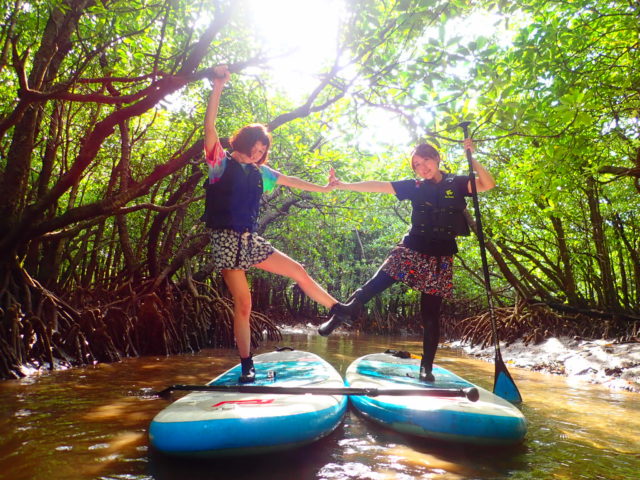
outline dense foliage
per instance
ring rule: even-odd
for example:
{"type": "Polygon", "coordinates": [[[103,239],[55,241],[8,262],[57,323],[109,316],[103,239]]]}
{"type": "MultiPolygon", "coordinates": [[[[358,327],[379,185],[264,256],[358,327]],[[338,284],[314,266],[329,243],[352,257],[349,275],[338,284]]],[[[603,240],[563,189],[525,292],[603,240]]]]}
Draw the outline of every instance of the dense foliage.
{"type": "MultiPolygon", "coordinates": [[[[458,121],[471,120],[480,160],[494,173],[499,187],[483,196],[482,205],[496,299],[504,307],[525,301],[541,302],[637,328],[640,311],[640,74],[639,70],[640,8],[637,2],[568,1],[345,0],[335,56],[318,71],[318,83],[299,104],[274,88],[268,71],[271,55],[254,32],[249,2],[201,0],[0,0],[0,376],[21,375],[20,365],[64,359],[73,363],[116,359],[122,355],[182,351],[232,342],[228,299],[207,258],[207,234],[199,220],[202,209],[202,120],[212,66],[225,62],[235,74],[222,99],[218,129],[224,137],[246,122],[262,121],[273,130],[275,142],[270,164],[286,173],[322,184],[331,165],[343,179],[403,179],[412,175],[407,159],[413,143],[427,139],[441,146],[450,170],[465,174],[458,121]],[[391,145],[374,137],[386,127],[372,124],[378,113],[406,128],[391,145]]],[[[374,271],[407,227],[408,209],[390,196],[345,193],[309,194],[279,188],[266,198],[261,228],[274,245],[299,260],[338,298],[345,298],[374,271]]],[[[281,279],[259,273],[254,276],[255,307],[273,318],[286,314],[324,314],[281,279]]],[[[467,307],[483,297],[476,240],[473,236],[460,241],[457,282],[458,303],[467,307]]],[[[372,303],[370,314],[377,324],[389,316],[411,317],[415,309],[415,294],[398,285],[372,303]]],[[[268,317],[256,316],[255,343],[264,331],[278,335],[268,317]]]]}

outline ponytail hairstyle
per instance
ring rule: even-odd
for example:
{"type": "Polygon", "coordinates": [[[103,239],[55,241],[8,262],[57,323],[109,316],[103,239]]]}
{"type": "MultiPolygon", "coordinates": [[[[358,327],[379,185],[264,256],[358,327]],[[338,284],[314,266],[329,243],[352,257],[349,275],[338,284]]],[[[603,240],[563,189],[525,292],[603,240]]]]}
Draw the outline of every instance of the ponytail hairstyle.
{"type": "Polygon", "coordinates": [[[267,147],[262,158],[255,164],[259,166],[265,164],[267,161],[272,138],[266,127],[261,124],[250,124],[243,127],[234,135],[230,141],[232,149],[246,155],[250,156],[253,146],[258,142],[262,143],[267,147]]]}

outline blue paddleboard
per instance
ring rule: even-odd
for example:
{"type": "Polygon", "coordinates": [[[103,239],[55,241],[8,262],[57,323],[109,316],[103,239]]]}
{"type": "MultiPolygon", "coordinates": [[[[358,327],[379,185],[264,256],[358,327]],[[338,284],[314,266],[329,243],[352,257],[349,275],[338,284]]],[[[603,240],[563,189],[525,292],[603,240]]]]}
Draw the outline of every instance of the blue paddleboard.
{"type": "MultiPolygon", "coordinates": [[[[157,414],[150,424],[149,435],[152,446],[161,452],[172,455],[197,457],[256,454],[293,448],[315,441],[331,433],[340,423],[347,407],[347,397],[340,395],[258,394],[231,392],[193,392],[179,399],[157,414]]],[[[239,384],[240,364],[212,380],[208,385],[250,385],[288,387],[344,387],[344,381],[338,372],[327,362],[315,354],[302,351],[278,351],[255,356],[256,382],[249,384],[239,384]]]]}
{"type": "Polygon", "coordinates": [[[353,406],[368,419],[399,432],[432,439],[479,445],[511,445],[523,442],[527,429],[526,420],[520,410],[512,404],[488,391],[471,383],[443,368],[434,365],[435,383],[419,381],[419,359],[397,357],[387,353],[376,353],[357,358],[346,370],[346,382],[350,387],[361,388],[465,389],[475,387],[479,390],[479,400],[474,403],[463,397],[411,396],[380,396],[376,397],[356,396],[349,397],[353,406]]]}

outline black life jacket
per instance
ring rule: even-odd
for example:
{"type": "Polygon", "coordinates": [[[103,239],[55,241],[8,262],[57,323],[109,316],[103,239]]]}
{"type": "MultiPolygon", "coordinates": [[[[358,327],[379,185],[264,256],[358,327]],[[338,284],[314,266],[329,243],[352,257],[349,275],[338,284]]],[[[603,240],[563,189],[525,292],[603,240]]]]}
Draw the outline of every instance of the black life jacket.
{"type": "Polygon", "coordinates": [[[460,236],[466,236],[470,234],[469,228],[463,213],[467,206],[466,201],[463,194],[455,188],[454,175],[444,174],[443,179],[438,183],[423,181],[418,185],[419,192],[412,201],[413,210],[411,220],[413,224],[409,234],[425,237],[430,240],[448,240],[460,236]]]}
{"type": "Polygon", "coordinates": [[[258,166],[251,164],[245,168],[227,153],[225,169],[221,178],[216,182],[212,184],[206,179],[204,185],[206,190],[205,207],[205,212],[201,219],[205,222],[207,227],[215,229],[229,229],[240,232],[252,231],[256,230],[261,198],[263,191],[262,175],[258,166]]]}

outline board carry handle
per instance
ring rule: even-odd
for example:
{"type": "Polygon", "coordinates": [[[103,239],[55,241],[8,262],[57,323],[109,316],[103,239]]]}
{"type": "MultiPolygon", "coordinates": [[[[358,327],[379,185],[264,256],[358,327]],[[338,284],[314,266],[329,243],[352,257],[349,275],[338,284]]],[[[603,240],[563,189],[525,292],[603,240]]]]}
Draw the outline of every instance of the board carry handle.
{"type": "MultiPolygon", "coordinates": [[[[468,162],[469,170],[469,178],[471,186],[475,213],[476,227],[476,232],[479,243],[482,263],[484,282],[492,329],[492,334],[495,350],[495,369],[493,393],[513,403],[522,403],[522,397],[502,358],[500,350],[497,325],[491,292],[491,287],[482,221],[477,191],[476,181],[472,163],[472,152],[467,148],[465,148],[466,157],[468,162]]],[[[464,139],[470,138],[468,128],[471,122],[466,121],[457,125],[463,130],[464,139]]]]}
{"type": "Polygon", "coordinates": [[[392,396],[425,396],[448,397],[463,397],[474,403],[479,399],[479,390],[475,387],[460,389],[409,389],[377,388],[331,387],[296,387],[249,385],[193,385],[175,384],[155,393],[160,398],[169,398],[172,391],[193,391],[239,393],[263,394],[338,395],[373,396],[387,395],[392,396]]]}

